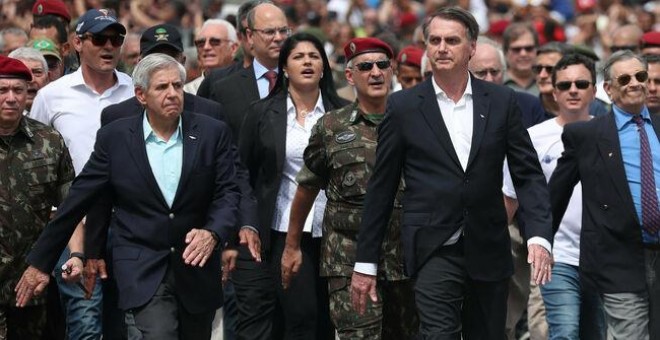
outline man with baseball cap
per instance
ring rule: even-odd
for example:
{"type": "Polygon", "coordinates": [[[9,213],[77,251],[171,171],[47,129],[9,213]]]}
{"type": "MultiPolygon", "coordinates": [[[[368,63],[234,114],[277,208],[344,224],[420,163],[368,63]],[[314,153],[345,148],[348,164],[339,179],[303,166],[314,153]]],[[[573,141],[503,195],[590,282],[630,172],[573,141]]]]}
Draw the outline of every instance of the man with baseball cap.
{"type": "MultiPolygon", "coordinates": [[[[52,206],[58,206],[62,201],[74,177],[73,166],[63,139],[54,129],[22,115],[26,105],[28,89],[28,82],[32,80],[31,71],[20,61],[16,59],[0,56],[0,174],[0,188],[0,235],[2,246],[0,254],[0,339],[41,339],[46,319],[46,299],[42,297],[36,299],[26,307],[19,309],[15,307],[16,296],[14,289],[22,272],[27,266],[25,260],[27,253],[49,219],[52,206]]],[[[77,270],[82,270],[82,263],[78,263],[77,270]]]]}
{"type": "Polygon", "coordinates": [[[413,87],[423,81],[421,69],[421,62],[424,51],[420,48],[410,45],[401,50],[397,58],[397,73],[396,71],[397,80],[400,85],[400,89],[405,89],[413,87]]]}
{"type": "MultiPolygon", "coordinates": [[[[35,119],[58,130],[64,138],[72,158],[76,173],[80,172],[92,152],[100,122],[101,111],[105,106],[119,102],[133,96],[134,92],[131,77],[115,70],[126,30],[107,9],[93,9],[88,11],[78,19],[72,44],[79,56],[80,66],[78,70],[64,76],[41,89],[34,100],[30,116],[35,119]]],[[[96,261],[89,260],[86,264],[86,269],[90,274],[85,276],[87,287],[95,286],[88,297],[79,287],[62,283],[59,275],[55,275],[60,289],[60,293],[66,316],[68,334],[70,338],[100,338],[102,333],[101,320],[102,298],[101,285],[93,285],[90,281],[96,280],[96,261]]],[[[69,251],[65,251],[58,264],[57,269],[70,257],[69,251]]],[[[94,212],[89,212],[89,219],[93,220],[94,212]]],[[[84,255],[71,253],[71,256],[79,256],[84,258],[84,255]]]]}
{"type": "Polygon", "coordinates": [[[49,81],[54,81],[62,77],[64,73],[64,66],[61,55],[57,46],[52,40],[44,37],[40,37],[29,42],[27,46],[31,47],[37,50],[42,54],[46,61],[48,68],[48,75],[49,81]]]}
{"type": "MultiPolygon", "coordinates": [[[[353,38],[344,48],[347,61],[345,74],[349,84],[355,87],[358,99],[348,106],[328,113],[318,121],[314,128],[304,155],[305,165],[296,178],[299,184],[291,209],[291,221],[288,231],[286,245],[282,258],[282,283],[286,288],[302,262],[300,243],[305,221],[314,200],[321,189],[325,189],[328,199],[323,226],[324,231],[321,243],[321,275],[328,279],[331,318],[341,339],[412,339],[417,332],[417,317],[412,282],[404,275],[400,236],[401,201],[397,200],[384,242],[378,275],[379,285],[379,295],[384,299],[378,303],[369,303],[364,314],[358,314],[351,306],[350,286],[356,255],[355,251],[365,191],[373,170],[376,154],[378,127],[382,120],[393,74],[392,65],[393,52],[389,45],[377,38],[353,38]]],[[[400,185],[400,197],[403,189],[400,185]]]]}

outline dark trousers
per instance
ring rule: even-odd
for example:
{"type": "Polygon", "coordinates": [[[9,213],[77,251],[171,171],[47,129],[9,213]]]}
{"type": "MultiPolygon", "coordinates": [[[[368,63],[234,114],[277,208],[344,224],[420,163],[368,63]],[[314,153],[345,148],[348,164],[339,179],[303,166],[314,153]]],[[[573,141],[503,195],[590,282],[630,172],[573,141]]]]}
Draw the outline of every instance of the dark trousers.
{"type": "Polygon", "coordinates": [[[283,290],[281,283],[281,259],[286,239],[286,233],[271,231],[271,269],[276,283],[278,303],[275,315],[275,338],[290,339],[334,339],[334,330],[330,321],[328,291],[327,280],[319,275],[320,259],[320,250],[321,238],[313,238],[310,233],[304,233],[301,242],[301,249],[303,256],[303,262],[299,272],[293,279],[288,290],[283,290]]]}
{"type": "Polygon", "coordinates": [[[468,277],[465,267],[462,241],[454,245],[440,247],[418,271],[415,286],[415,297],[420,319],[420,327],[419,338],[424,339],[450,339],[481,340],[505,340],[506,309],[508,289],[508,278],[500,281],[492,282],[477,281],[468,277]]]}
{"type": "Polygon", "coordinates": [[[202,313],[192,314],[186,311],[179,301],[175,291],[175,281],[173,273],[168,269],[167,273],[153,296],[146,305],[126,311],[125,317],[129,340],[148,340],[152,339],[165,340],[207,340],[211,338],[212,323],[215,313],[215,309],[202,313]]]}

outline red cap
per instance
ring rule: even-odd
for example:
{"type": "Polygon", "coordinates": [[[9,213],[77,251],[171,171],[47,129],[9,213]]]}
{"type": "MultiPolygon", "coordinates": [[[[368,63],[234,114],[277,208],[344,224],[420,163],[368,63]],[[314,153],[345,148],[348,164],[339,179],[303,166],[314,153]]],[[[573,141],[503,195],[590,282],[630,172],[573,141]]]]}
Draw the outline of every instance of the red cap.
{"type": "Polygon", "coordinates": [[[648,46],[660,46],[660,31],[654,31],[650,32],[644,33],[641,39],[642,45],[643,47],[648,46]]]}
{"type": "Polygon", "coordinates": [[[402,28],[410,26],[417,26],[417,22],[418,22],[417,16],[413,13],[409,12],[406,12],[401,15],[399,19],[399,27],[402,28]]]}
{"type": "Polygon", "coordinates": [[[379,39],[370,37],[368,38],[355,38],[350,40],[349,43],[344,46],[344,50],[346,58],[346,61],[348,61],[360,54],[371,52],[381,52],[386,54],[389,58],[393,58],[393,52],[390,46],[386,43],[379,39]]]}
{"type": "Polygon", "coordinates": [[[491,23],[489,28],[488,33],[489,34],[493,36],[502,36],[504,32],[510,23],[508,20],[501,20],[491,23]]]}
{"type": "Polygon", "coordinates": [[[401,50],[397,58],[397,64],[405,64],[421,68],[421,62],[424,51],[423,49],[413,46],[407,46],[401,50]]]}
{"type": "Polygon", "coordinates": [[[68,22],[71,22],[71,17],[66,6],[62,0],[37,0],[32,9],[33,15],[40,16],[50,14],[62,17],[68,22]]]}
{"type": "Polygon", "coordinates": [[[0,55],[0,78],[17,78],[24,79],[28,81],[32,81],[32,75],[30,70],[21,61],[16,59],[3,56],[0,55]]]}

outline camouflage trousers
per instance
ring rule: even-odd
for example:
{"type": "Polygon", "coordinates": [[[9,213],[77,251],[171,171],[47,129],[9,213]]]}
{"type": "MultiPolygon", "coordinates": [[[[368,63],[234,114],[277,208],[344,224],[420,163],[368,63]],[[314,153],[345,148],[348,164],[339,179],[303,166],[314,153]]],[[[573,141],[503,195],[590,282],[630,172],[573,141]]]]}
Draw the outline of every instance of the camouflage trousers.
{"type": "Polygon", "coordinates": [[[0,340],[40,340],[46,324],[46,304],[42,305],[19,308],[8,305],[0,305],[0,340]]]}
{"type": "Polygon", "coordinates": [[[364,315],[358,315],[353,308],[350,293],[351,279],[347,277],[328,277],[330,314],[340,339],[400,340],[414,339],[418,331],[419,323],[414,294],[414,284],[413,280],[391,281],[379,281],[377,286],[378,302],[374,303],[367,299],[367,307],[364,315]]]}

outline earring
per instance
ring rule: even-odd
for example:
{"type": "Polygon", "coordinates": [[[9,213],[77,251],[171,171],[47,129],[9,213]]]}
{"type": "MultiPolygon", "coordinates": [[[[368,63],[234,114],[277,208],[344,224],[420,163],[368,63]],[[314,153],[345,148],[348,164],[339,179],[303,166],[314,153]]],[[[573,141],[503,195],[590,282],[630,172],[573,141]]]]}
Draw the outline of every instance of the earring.
{"type": "Polygon", "coordinates": [[[284,72],[284,77],[288,79],[288,73],[286,72],[284,72]]]}
{"type": "Polygon", "coordinates": [[[324,77],[324,73],[322,71],[321,76],[322,79],[324,77]]]}

